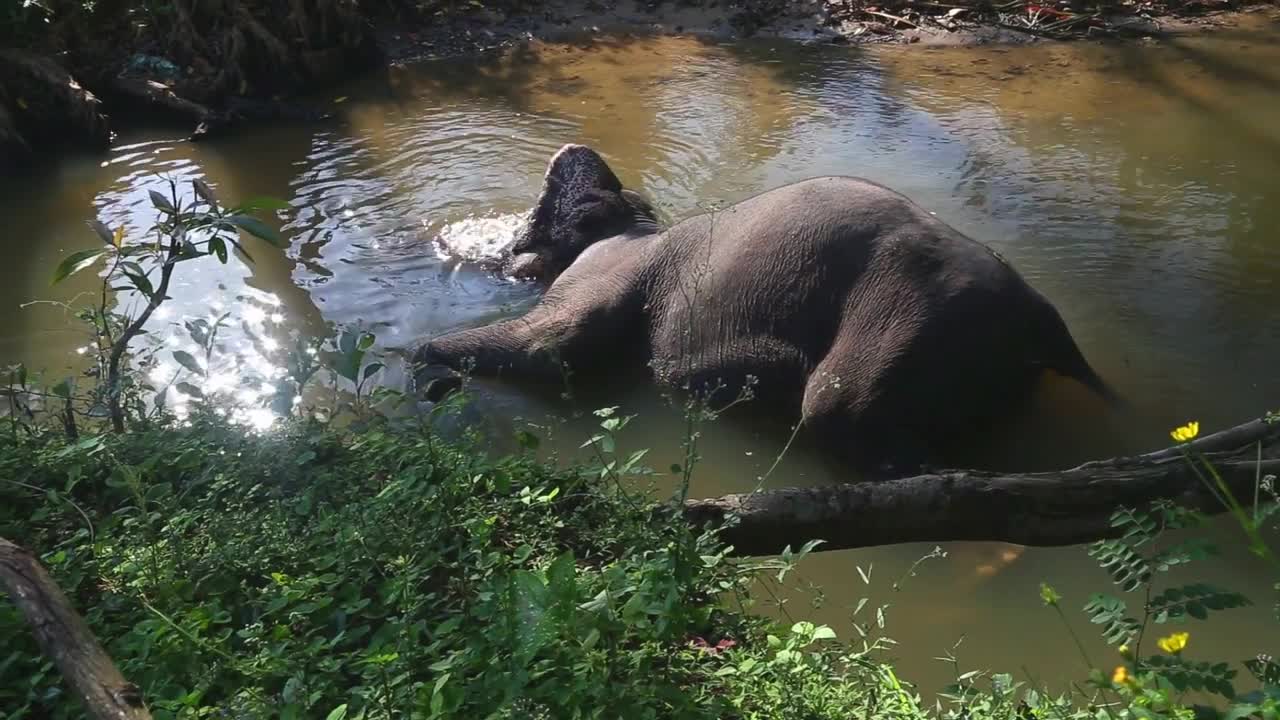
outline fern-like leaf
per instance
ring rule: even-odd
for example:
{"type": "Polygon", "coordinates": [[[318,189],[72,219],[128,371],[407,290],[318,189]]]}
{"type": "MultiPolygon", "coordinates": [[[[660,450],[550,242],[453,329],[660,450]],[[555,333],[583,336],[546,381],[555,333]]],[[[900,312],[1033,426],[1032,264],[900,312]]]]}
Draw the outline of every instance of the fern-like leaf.
{"type": "Polygon", "coordinates": [[[1209,558],[1219,554],[1217,546],[1204,538],[1193,538],[1186,541],[1179,543],[1156,554],[1152,559],[1152,566],[1156,572],[1167,572],[1171,567],[1209,558]]]}
{"type": "Polygon", "coordinates": [[[1154,622],[1159,623],[1182,619],[1188,616],[1201,620],[1206,619],[1209,612],[1248,606],[1252,603],[1242,594],[1223,590],[1207,584],[1198,583],[1167,589],[1152,599],[1148,609],[1154,616],[1154,622]]]}
{"type": "Polygon", "coordinates": [[[1204,527],[1207,519],[1203,513],[1179,505],[1168,499],[1160,499],[1152,502],[1152,510],[1160,515],[1164,530],[1204,527]]]}
{"type": "Polygon", "coordinates": [[[1103,639],[1110,644],[1115,645],[1126,641],[1138,633],[1141,627],[1140,623],[1127,615],[1127,605],[1123,600],[1109,595],[1094,594],[1083,609],[1090,616],[1090,623],[1103,626],[1103,639]]]}
{"type": "Polygon", "coordinates": [[[1131,547],[1123,541],[1113,540],[1105,540],[1092,543],[1088,552],[1125,592],[1131,592],[1149,581],[1152,573],[1149,563],[1131,547]]]}
{"type": "Polygon", "coordinates": [[[1147,669],[1155,670],[1179,691],[1194,690],[1212,692],[1230,700],[1235,698],[1235,692],[1232,681],[1238,673],[1226,663],[1212,663],[1186,660],[1179,656],[1153,656],[1144,663],[1147,669]]]}
{"type": "Polygon", "coordinates": [[[1155,539],[1159,532],[1159,522],[1149,513],[1138,512],[1125,507],[1121,507],[1111,514],[1110,523],[1112,527],[1122,530],[1122,540],[1132,547],[1138,547],[1155,539]]]}
{"type": "Polygon", "coordinates": [[[1280,662],[1265,654],[1260,654],[1255,657],[1244,661],[1243,664],[1258,681],[1265,686],[1280,686],[1280,662]]]}

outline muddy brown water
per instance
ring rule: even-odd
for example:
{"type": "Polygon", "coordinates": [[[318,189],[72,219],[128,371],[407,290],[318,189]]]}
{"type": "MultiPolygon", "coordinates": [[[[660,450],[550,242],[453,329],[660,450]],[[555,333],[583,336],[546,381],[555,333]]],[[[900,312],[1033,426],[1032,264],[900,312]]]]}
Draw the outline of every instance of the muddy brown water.
{"type": "MultiPolygon", "coordinates": [[[[1136,406],[1119,421],[1070,383],[1046,381],[1034,421],[994,430],[974,459],[1002,467],[1052,467],[1165,445],[1169,429],[1193,417],[1209,432],[1280,406],[1280,322],[1280,45],[1276,28],[1260,20],[1236,30],[1154,44],[862,50],[768,42],[721,44],[686,38],[596,40],[590,43],[537,45],[496,60],[423,64],[363,79],[322,98],[341,116],[335,126],[269,128],[207,145],[182,143],[180,129],[158,127],[126,135],[106,157],[68,157],[39,173],[0,185],[5,230],[0,245],[0,358],[58,371],[75,365],[86,338],[62,308],[29,300],[69,300],[96,288],[91,272],[53,289],[47,281],[60,256],[98,242],[82,221],[91,214],[139,233],[154,217],[147,194],[168,176],[205,179],[227,199],[269,195],[290,202],[279,223],[290,244],[283,252],[251,241],[255,262],[204,260],[185,266],[151,335],[170,349],[190,346],[176,320],[229,311],[232,322],[207,384],[252,409],[294,332],[314,336],[330,324],[367,326],[388,353],[433,333],[517,313],[537,298],[533,288],[495,278],[441,250],[480,258],[500,245],[535,196],[547,158],[564,142],[586,142],[603,152],[626,184],[647,194],[673,220],[814,174],[855,174],[893,186],[1004,255],[1057,304],[1092,364],[1136,406]]],[[[856,638],[849,619],[860,598],[871,598],[860,619],[882,604],[902,676],[936,690],[956,672],[937,658],[957,643],[960,670],[991,668],[1060,686],[1085,671],[1065,632],[1036,596],[1041,580],[1064,592],[1069,617],[1098,665],[1114,661],[1077,608],[1109,583],[1081,548],[1023,548],[991,543],[942,543],[948,557],[928,560],[893,590],[931,543],[819,554],[806,560],[764,612],[831,624],[843,638],[856,638]],[[817,608],[809,584],[823,588],[817,608]]],[[[721,422],[705,430],[690,494],[701,496],[831,479],[830,470],[801,450],[789,454],[768,474],[787,434],[748,423],[721,422]]],[[[1192,628],[1192,657],[1241,659],[1274,645],[1270,586],[1261,564],[1238,548],[1231,526],[1219,523],[1213,533],[1229,548],[1197,576],[1250,594],[1258,604],[1192,628]]],[[[506,431],[532,422],[551,429],[545,446],[572,455],[592,428],[591,416],[573,418],[567,404],[499,383],[482,383],[484,410],[506,431]]],[[[610,387],[607,400],[638,416],[621,440],[626,449],[652,447],[649,464],[661,469],[680,459],[681,418],[649,389],[610,387]]],[[[271,415],[262,409],[242,414],[249,425],[267,425],[271,415]]],[[[380,381],[399,388],[404,378],[393,362],[380,381]]],[[[157,378],[171,378],[177,367],[164,350],[157,378]]]]}

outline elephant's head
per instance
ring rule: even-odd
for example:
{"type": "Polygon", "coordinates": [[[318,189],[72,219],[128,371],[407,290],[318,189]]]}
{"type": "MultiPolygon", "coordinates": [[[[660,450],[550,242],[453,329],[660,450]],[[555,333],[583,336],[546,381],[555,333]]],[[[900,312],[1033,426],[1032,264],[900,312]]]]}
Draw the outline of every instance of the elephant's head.
{"type": "Polygon", "coordinates": [[[517,233],[510,250],[514,258],[513,265],[523,268],[523,275],[553,279],[572,263],[587,247],[598,241],[632,232],[657,230],[652,207],[636,193],[623,189],[621,183],[600,155],[586,146],[569,144],[561,148],[550,160],[541,193],[526,223],[517,233]]]}

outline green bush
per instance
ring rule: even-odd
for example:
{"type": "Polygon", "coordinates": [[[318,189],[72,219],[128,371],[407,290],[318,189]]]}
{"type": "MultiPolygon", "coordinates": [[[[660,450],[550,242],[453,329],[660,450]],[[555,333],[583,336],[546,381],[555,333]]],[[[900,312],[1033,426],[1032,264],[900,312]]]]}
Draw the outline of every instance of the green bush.
{"type": "MultiPolygon", "coordinates": [[[[346,436],[303,423],[276,437],[250,437],[210,419],[185,427],[89,438],[68,445],[54,434],[25,439],[0,451],[0,477],[5,477],[0,532],[34,546],[130,680],[140,685],[158,717],[197,716],[229,710],[237,716],[322,717],[343,706],[348,717],[720,717],[730,707],[781,702],[782,680],[826,690],[790,665],[805,645],[832,637],[827,629],[800,627],[773,654],[763,620],[724,611],[717,596],[742,592],[750,574],[726,561],[711,535],[697,535],[680,521],[654,520],[663,510],[595,490],[591,474],[557,471],[527,458],[484,459],[465,446],[447,445],[429,435],[379,430],[346,436]],[[761,669],[751,676],[778,675],[776,696],[734,688],[726,667],[751,674],[751,657],[761,669]],[[770,664],[772,654],[788,659],[787,674],[770,664]]],[[[14,607],[0,605],[0,634],[20,639],[0,661],[0,706],[39,717],[76,717],[51,664],[41,658],[14,607]]]]}

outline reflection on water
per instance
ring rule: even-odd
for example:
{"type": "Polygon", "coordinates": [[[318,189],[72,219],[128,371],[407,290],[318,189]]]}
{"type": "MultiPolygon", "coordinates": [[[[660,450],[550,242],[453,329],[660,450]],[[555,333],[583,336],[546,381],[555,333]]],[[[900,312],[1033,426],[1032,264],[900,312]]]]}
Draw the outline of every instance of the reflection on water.
{"type": "MultiPolygon", "coordinates": [[[[155,217],[147,193],[174,179],[202,178],[226,199],[278,196],[290,204],[276,220],[291,244],[285,253],[248,239],[253,261],[234,255],[225,268],[209,257],[181,267],[167,312],[151,322],[151,341],[161,348],[152,379],[227,389],[249,425],[265,426],[278,402],[285,351],[336,326],[359,325],[376,333],[378,350],[393,354],[426,336],[520,312],[537,298],[534,287],[490,276],[474,264],[506,241],[535,197],[548,158],[564,142],[587,143],[603,151],[625,184],[646,193],[672,220],[814,174],[858,175],[891,185],[1005,255],[1060,308],[1089,359],[1137,408],[1131,417],[1112,418],[1070,382],[1045,382],[1034,421],[992,431],[989,447],[974,450],[990,464],[1028,469],[1164,445],[1168,428],[1196,417],[1208,431],[1258,415],[1280,396],[1280,326],[1271,320],[1280,297],[1279,184],[1280,49],[1262,28],[1152,45],[958,49],[802,47],[768,43],[720,45],[685,39],[601,40],[582,45],[537,45],[484,61],[396,69],[334,92],[342,123],[318,128],[278,128],[194,146],[156,130],[124,138],[107,159],[69,159],[0,192],[10,227],[0,245],[0,356],[59,371],[77,366],[86,339],[57,305],[19,303],[96,293],[98,280],[87,272],[54,289],[46,281],[58,258],[97,241],[82,223],[90,212],[137,237],[155,217]],[[172,349],[205,358],[182,320],[223,320],[204,380],[180,374],[172,349]]],[[[965,636],[958,654],[964,667],[1022,667],[1047,680],[1080,675],[1073,659],[1048,655],[1026,641],[1046,627],[1035,589],[1045,579],[1065,591],[1071,607],[1108,583],[1079,548],[1023,549],[996,544],[948,543],[946,559],[928,559],[895,592],[891,587],[932,544],[822,554],[809,560],[780,612],[831,623],[848,635],[848,616],[863,594],[884,603],[906,674],[933,688],[949,679],[950,668],[930,660],[965,636]],[[812,610],[797,589],[808,581],[822,585],[825,604],[812,610]],[[873,568],[867,587],[854,567],[873,568]]],[[[551,437],[544,445],[572,456],[593,425],[589,410],[606,403],[639,414],[623,439],[629,448],[650,447],[655,468],[682,461],[679,414],[648,388],[576,389],[572,403],[495,381],[479,382],[485,408],[508,427],[535,422],[551,437]]],[[[832,470],[800,447],[769,472],[787,439],[788,418],[745,418],[707,428],[692,493],[703,495],[832,480],[832,470]]],[[[1233,657],[1255,631],[1263,608],[1226,615],[1215,636],[1198,639],[1205,652],[1233,657]]],[[[1232,554],[1211,566],[1209,580],[1265,597],[1269,590],[1244,554],[1232,554]]],[[[398,388],[406,379],[394,361],[379,379],[398,388]]]]}

